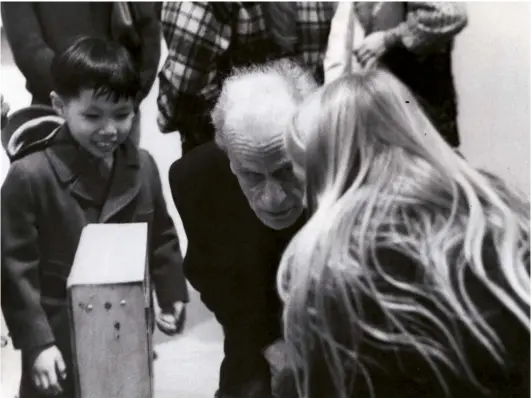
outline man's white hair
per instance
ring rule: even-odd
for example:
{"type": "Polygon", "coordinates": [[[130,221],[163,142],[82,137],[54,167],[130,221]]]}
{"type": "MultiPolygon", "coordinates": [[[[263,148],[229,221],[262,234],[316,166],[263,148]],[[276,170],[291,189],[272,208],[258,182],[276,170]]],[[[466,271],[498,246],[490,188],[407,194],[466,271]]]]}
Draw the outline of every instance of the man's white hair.
{"type": "Polygon", "coordinates": [[[215,139],[217,145],[225,151],[235,142],[259,146],[274,141],[282,140],[283,126],[290,121],[296,108],[306,97],[317,89],[317,84],[312,75],[295,62],[287,59],[283,59],[266,64],[236,69],[231,76],[226,79],[217,102],[211,114],[214,127],[216,132],[215,139]],[[256,129],[256,125],[272,127],[256,129]]]}

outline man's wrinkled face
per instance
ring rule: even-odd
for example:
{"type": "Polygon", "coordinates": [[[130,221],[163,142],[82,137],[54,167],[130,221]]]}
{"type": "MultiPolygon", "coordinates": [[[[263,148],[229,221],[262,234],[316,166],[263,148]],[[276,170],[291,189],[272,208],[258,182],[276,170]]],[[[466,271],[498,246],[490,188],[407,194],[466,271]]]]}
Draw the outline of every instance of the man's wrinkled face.
{"type": "Polygon", "coordinates": [[[231,148],[228,152],[232,171],[236,176],[243,191],[251,207],[259,219],[270,228],[278,230],[289,227],[299,218],[303,209],[301,184],[294,175],[292,166],[282,147],[272,148],[255,147],[242,149],[238,147],[231,148]]]}

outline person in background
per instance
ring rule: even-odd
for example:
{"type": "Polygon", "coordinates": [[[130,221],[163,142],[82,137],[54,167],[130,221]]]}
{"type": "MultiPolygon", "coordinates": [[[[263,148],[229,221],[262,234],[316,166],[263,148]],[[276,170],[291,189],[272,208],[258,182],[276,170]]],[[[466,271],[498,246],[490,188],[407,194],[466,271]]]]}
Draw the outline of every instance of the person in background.
{"type": "MultiPolygon", "coordinates": [[[[50,93],[53,85],[50,69],[54,56],[64,51],[77,39],[84,36],[97,37],[117,41],[130,51],[140,72],[141,80],[141,87],[135,100],[135,107],[138,111],[141,102],[148,94],[156,77],[160,55],[161,34],[159,21],[155,13],[154,3],[147,2],[1,2],[1,9],[3,26],[17,66],[24,76],[27,82],[26,86],[31,95],[33,104],[51,105],[50,93]]],[[[132,138],[138,145],[140,138],[140,115],[137,111],[132,138]]]]}
{"type": "Polygon", "coordinates": [[[286,136],[286,147],[296,174],[304,184],[310,219],[291,241],[282,258],[277,281],[278,290],[284,303],[284,335],[299,394],[280,396],[284,398],[359,397],[396,398],[529,397],[530,331],[530,220],[529,199],[489,173],[476,170],[443,140],[406,86],[387,71],[372,68],[336,79],[307,99],[299,109],[286,136]]]}
{"type": "Polygon", "coordinates": [[[325,58],[325,80],[329,82],[342,75],[363,68],[368,68],[376,64],[389,70],[412,90],[437,129],[450,145],[456,148],[460,146],[460,140],[457,121],[457,97],[453,78],[451,57],[454,38],[467,26],[467,15],[464,3],[446,2],[340,2],[332,21],[328,47],[325,58]]]}
{"type": "Polygon", "coordinates": [[[144,222],[148,224],[150,277],[153,282],[161,311],[155,319],[159,329],[170,336],[182,330],[188,293],[178,238],[163,196],[158,170],[152,156],[132,143],[130,138],[136,96],[141,88],[141,80],[133,59],[125,48],[100,38],[81,38],[54,59],[51,67],[52,83],[52,105],[56,112],[55,120],[51,117],[32,118],[31,106],[25,119],[20,111],[10,119],[5,129],[12,162],[1,190],[1,306],[15,348],[22,351],[22,374],[19,398],[39,398],[49,396],[71,398],[75,395],[66,284],[83,228],[90,223],[121,223],[144,222]],[[32,145],[35,138],[44,138],[39,145],[32,145]]]}
{"type": "Polygon", "coordinates": [[[317,88],[317,84],[309,73],[293,62],[282,60],[260,66],[238,69],[224,82],[221,93],[212,113],[212,120],[216,132],[215,141],[196,147],[170,167],[169,180],[174,202],[181,217],[188,240],[188,247],[184,262],[184,270],[188,280],[201,295],[201,299],[215,315],[224,330],[224,357],[220,371],[219,388],[216,398],[271,398],[271,387],[285,363],[281,338],[281,306],[275,287],[276,271],[284,248],[305,220],[301,199],[301,191],[283,147],[283,134],[298,104],[317,88]]]}
{"type": "Polygon", "coordinates": [[[210,113],[216,102],[224,79],[234,67],[241,67],[289,57],[308,69],[319,82],[323,82],[322,61],[326,48],[330,23],[334,10],[334,3],[320,2],[164,2],[161,16],[162,30],[168,49],[168,55],[159,74],[158,123],[161,132],[168,133],[177,131],[181,134],[183,154],[199,144],[213,140],[214,129],[210,121],[210,113]]]}

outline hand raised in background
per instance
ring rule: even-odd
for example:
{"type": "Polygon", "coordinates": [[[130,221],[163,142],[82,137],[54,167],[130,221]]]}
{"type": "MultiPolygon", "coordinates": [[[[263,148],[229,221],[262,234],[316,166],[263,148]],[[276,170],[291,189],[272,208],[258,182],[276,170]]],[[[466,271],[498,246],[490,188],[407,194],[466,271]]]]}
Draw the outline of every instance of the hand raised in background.
{"type": "Polygon", "coordinates": [[[358,48],[354,49],[354,53],[358,61],[364,68],[368,68],[374,65],[385,53],[387,51],[386,36],[385,32],[380,31],[369,34],[363,41],[358,48]]]}

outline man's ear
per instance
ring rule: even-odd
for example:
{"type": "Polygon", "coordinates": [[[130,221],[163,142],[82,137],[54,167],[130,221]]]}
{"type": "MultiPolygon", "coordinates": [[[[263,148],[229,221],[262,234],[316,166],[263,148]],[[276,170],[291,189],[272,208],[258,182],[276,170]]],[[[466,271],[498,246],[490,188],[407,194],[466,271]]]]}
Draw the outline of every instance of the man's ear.
{"type": "Polygon", "coordinates": [[[50,94],[50,98],[51,104],[54,109],[58,115],[64,118],[65,118],[65,102],[63,98],[58,94],[54,91],[53,90],[50,94]]]}

